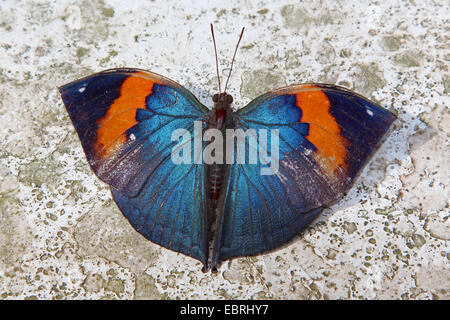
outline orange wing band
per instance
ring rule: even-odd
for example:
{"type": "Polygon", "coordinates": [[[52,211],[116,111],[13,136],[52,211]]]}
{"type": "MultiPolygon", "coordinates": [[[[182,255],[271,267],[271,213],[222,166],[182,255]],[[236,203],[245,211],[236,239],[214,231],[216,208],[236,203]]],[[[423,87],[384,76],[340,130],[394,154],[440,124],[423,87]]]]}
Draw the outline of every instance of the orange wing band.
{"type": "Polygon", "coordinates": [[[309,134],[307,137],[310,142],[314,144],[322,158],[319,162],[322,168],[326,169],[328,173],[332,173],[340,167],[345,169],[347,153],[345,146],[346,142],[345,138],[341,136],[341,131],[335,119],[330,112],[330,102],[326,94],[321,91],[320,88],[313,85],[308,85],[304,88],[317,88],[317,90],[307,90],[296,94],[296,103],[302,112],[301,122],[309,123],[309,134]]]}
{"type": "Polygon", "coordinates": [[[120,90],[120,96],[113,102],[105,115],[96,123],[100,126],[97,132],[96,150],[103,158],[111,156],[127,139],[125,132],[132,127],[137,124],[136,117],[136,113],[137,109],[146,109],[146,99],[152,92],[154,82],[140,76],[136,73],[128,77],[123,83],[120,90]]]}

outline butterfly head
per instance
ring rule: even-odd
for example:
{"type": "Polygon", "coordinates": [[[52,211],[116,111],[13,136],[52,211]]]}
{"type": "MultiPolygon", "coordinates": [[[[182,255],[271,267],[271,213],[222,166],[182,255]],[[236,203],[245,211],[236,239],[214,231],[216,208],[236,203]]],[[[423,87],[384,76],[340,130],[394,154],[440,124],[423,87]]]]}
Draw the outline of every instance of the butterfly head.
{"type": "Polygon", "coordinates": [[[216,106],[223,105],[231,105],[231,104],[233,101],[233,97],[225,92],[221,93],[217,93],[213,95],[212,99],[214,103],[216,106]]]}
{"type": "Polygon", "coordinates": [[[231,105],[233,101],[233,97],[225,92],[221,93],[217,93],[213,95],[212,99],[214,103],[214,109],[218,112],[225,112],[225,113],[229,110],[231,110],[231,105]]]}

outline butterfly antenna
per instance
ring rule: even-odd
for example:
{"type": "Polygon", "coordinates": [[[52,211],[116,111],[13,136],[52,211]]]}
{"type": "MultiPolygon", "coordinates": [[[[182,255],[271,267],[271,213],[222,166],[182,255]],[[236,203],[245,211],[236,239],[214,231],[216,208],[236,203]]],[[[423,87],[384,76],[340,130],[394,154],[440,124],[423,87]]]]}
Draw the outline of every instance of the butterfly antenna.
{"type": "Polygon", "coordinates": [[[211,30],[213,41],[215,53],[216,63],[216,68],[218,80],[219,94],[221,93],[221,85],[219,71],[218,62],[218,58],[216,44],[214,33],[213,26],[213,24],[211,24],[211,30]]]}
{"type": "Polygon", "coordinates": [[[243,27],[237,44],[235,50],[231,64],[230,70],[226,83],[225,87],[224,92],[226,92],[227,87],[229,79],[230,79],[231,74],[233,66],[233,65],[239,44],[242,38],[244,31],[245,27],[243,27]]]}

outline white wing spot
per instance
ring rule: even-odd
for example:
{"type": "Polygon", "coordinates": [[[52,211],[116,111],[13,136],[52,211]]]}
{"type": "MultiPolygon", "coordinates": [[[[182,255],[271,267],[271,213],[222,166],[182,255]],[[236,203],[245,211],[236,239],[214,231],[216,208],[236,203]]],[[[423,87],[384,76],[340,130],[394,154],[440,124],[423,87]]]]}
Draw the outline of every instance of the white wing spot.
{"type": "Polygon", "coordinates": [[[136,140],[136,138],[134,134],[130,134],[129,138],[131,138],[129,139],[133,141],[136,140]]]}
{"type": "Polygon", "coordinates": [[[79,92],[81,93],[85,91],[86,87],[86,85],[83,86],[78,89],[78,93],[79,92]]]}
{"type": "Polygon", "coordinates": [[[366,113],[371,116],[373,116],[374,113],[372,113],[374,112],[368,109],[366,109],[366,113]]]}

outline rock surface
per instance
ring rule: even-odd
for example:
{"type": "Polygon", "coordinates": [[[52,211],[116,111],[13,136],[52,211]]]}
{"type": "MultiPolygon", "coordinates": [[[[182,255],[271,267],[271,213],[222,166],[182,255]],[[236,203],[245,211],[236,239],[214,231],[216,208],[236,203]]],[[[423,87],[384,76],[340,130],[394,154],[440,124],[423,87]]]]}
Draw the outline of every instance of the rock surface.
{"type": "Polygon", "coordinates": [[[449,164],[450,152],[449,81],[448,14],[446,1],[369,1],[365,0],[296,2],[292,1],[241,1],[226,7],[222,1],[65,1],[6,1],[0,3],[0,251],[0,299],[167,299],[184,298],[229,299],[450,299],[449,164]],[[393,130],[365,168],[347,196],[329,209],[295,241],[279,250],[262,256],[236,259],[224,264],[217,274],[202,274],[199,262],[150,243],[133,230],[111,199],[107,186],[98,180],[90,169],[56,87],[91,73],[114,67],[139,67],[165,75],[184,85],[211,108],[211,95],[216,91],[215,61],[209,26],[212,21],[215,25],[222,76],[227,75],[230,61],[241,27],[247,27],[234,67],[229,89],[239,109],[260,93],[279,86],[307,82],[326,82],[345,86],[366,96],[398,114],[393,130]]]}

